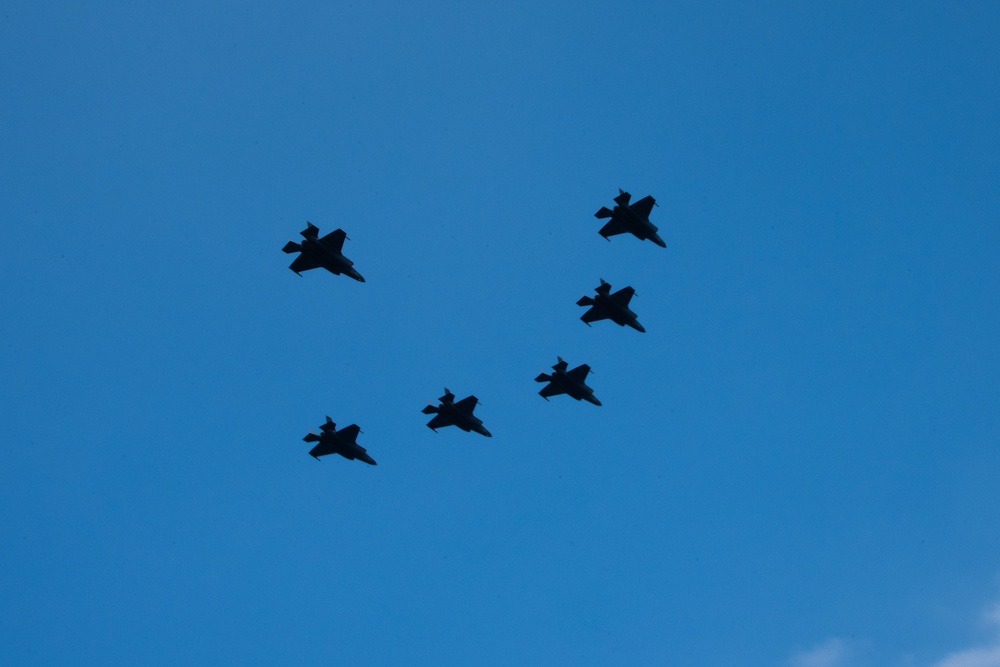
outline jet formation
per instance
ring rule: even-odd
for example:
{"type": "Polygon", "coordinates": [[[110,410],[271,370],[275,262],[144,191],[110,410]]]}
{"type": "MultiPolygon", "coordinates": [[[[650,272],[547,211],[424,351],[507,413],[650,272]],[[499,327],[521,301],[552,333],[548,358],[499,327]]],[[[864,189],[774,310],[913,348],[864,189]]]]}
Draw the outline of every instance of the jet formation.
{"type": "Polygon", "coordinates": [[[610,219],[599,232],[601,236],[610,241],[608,237],[625,233],[630,233],[641,240],[649,240],[658,245],[665,248],[666,244],[657,233],[659,229],[648,219],[656,200],[651,196],[647,196],[630,205],[629,203],[631,195],[619,188],[619,195],[613,199],[617,205],[612,209],[603,207],[594,214],[597,219],[610,219]]]}
{"type": "MultiPolygon", "coordinates": [[[[341,228],[321,237],[318,227],[307,221],[307,228],[300,233],[303,239],[300,243],[289,241],[282,249],[287,254],[300,253],[288,268],[297,273],[323,267],[335,275],[346,275],[359,282],[366,282],[343,252],[344,241],[348,238],[341,228]]],[[[630,193],[620,189],[613,210],[603,207],[594,214],[599,219],[610,219],[598,232],[608,241],[612,236],[628,233],[641,240],[649,240],[662,247],[667,247],[648,217],[656,203],[652,196],[647,196],[630,205],[630,193]]],[[[611,284],[601,279],[593,297],[585,295],[576,302],[578,306],[590,308],[579,318],[589,326],[593,322],[608,319],[621,326],[628,326],[644,334],[645,330],[629,306],[636,291],[629,285],[613,293],[611,284]]],[[[316,445],[308,453],[318,460],[323,456],[336,453],[350,460],[360,460],[370,465],[378,465],[356,439],[361,430],[355,423],[339,430],[328,415],[318,434],[311,430],[302,440],[316,445]]],[[[480,402],[474,394],[458,401],[446,387],[438,405],[428,404],[421,412],[434,416],[426,425],[433,430],[453,425],[466,432],[475,432],[486,437],[493,437],[473,411],[480,402]]],[[[592,368],[584,363],[569,371],[567,361],[558,356],[551,373],[540,373],[534,381],[547,384],[538,393],[547,400],[553,396],[566,394],[578,401],[584,400],[598,406],[603,405],[585,381],[592,368]]]]}
{"type": "Polygon", "coordinates": [[[329,416],[326,416],[326,422],[320,426],[320,434],[311,431],[302,439],[306,442],[314,442],[319,443],[308,453],[319,461],[319,457],[331,454],[338,454],[350,460],[360,460],[371,465],[377,465],[375,460],[368,454],[366,449],[357,443],[356,439],[361,430],[356,424],[352,424],[339,430],[329,416]]]}
{"type": "Polygon", "coordinates": [[[594,297],[584,296],[577,302],[577,306],[590,306],[590,308],[580,319],[589,326],[591,322],[609,319],[621,326],[628,326],[640,332],[646,332],[637,319],[637,315],[629,307],[630,300],[635,295],[635,291],[630,285],[614,293],[611,293],[611,285],[601,278],[594,297]]]}
{"type": "Polygon", "coordinates": [[[320,238],[318,227],[307,221],[307,228],[300,233],[303,238],[301,244],[290,240],[282,249],[287,254],[300,253],[289,267],[293,271],[299,275],[304,271],[322,267],[337,275],[344,274],[359,282],[366,282],[357,270],[353,268],[353,262],[342,253],[344,240],[348,238],[342,229],[338,229],[320,238]]]}
{"type": "Polygon", "coordinates": [[[597,406],[603,405],[594,394],[594,390],[584,382],[591,369],[586,363],[567,371],[568,363],[560,357],[557,357],[557,363],[552,367],[554,372],[550,374],[544,372],[535,378],[535,382],[545,382],[550,383],[539,391],[540,395],[547,400],[551,396],[566,394],[577,400],[585,400],[597,406]]]}

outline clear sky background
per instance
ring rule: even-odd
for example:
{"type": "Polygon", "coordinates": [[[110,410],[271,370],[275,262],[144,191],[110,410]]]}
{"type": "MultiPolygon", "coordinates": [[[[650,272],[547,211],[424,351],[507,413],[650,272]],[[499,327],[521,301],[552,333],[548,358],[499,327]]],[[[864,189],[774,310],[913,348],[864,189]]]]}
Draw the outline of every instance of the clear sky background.
{"type": "Polygon", "coordinates": [[[658,665],[824,667],[994,667],[1000,664],[1000,114],[1000,5],[994,2],[246,3],[41,1],[0,6],[0,661],[10,664],[658,665]],[[345,250],[368,283],[316,270],[296,277],[280,248],[310,221],[349,234],[345,250]],[[593,214],[621,188],[659,199],[652,216],[668,248],[622,236],[604,242],[593,214]],[[638,290],[632,304],[648,334],[602,322],[586,328],[574,302],[602,279],[638,290]],[[300,438],[329,414],[339,425],[358,423],[377,468],[331,456],[317,463],[300,438]],[[604,406],[538,397],[533,378],[559,356],[594,367],[591,383],[604,406]],[[426,428],[421,408],[447,388],[482,399],[477,412],[495,437],[426,428]]]}

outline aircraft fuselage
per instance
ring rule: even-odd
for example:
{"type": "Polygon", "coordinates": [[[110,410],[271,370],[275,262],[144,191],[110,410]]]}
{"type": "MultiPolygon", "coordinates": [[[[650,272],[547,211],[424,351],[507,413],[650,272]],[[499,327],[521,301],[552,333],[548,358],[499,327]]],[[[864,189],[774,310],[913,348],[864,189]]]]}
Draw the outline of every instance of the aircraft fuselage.
{"type": "Polygon", "coordinates": [[[335,274],[344,274],[360,282],[365,282],[364,278],[353,268],[353,262],[342,254],[332,250],[319,240],[307,237],[300,244],[302,251],[312,256],[325,268],[335,274]]]}
{"type": "Polygon", "coordinates": [[[335,433],[324,431],[319,437],[319,443],[309,452],[313,457],[319,459],[320,452],[327,453],[336,453],[350,460],[360,460],[371,465],[377,465],[374,459],[369,455],[365,449],[355,442],[349,441],[335,433]]]}
{"type": "Polygon", "coordinates": [[[638,323],[636,314],[629,308],[620,304],[609,295],[598,293],[593,299],[596,306],[607,314],[610,319],[621,326],[629,326],[641,332],[645,332],[645,329],[638,323]]]}
{"type": "Polygon", "coordinates": [[[458,408],[452,403],[443,402],[439,407],[439,414],[442,414],[456,426],[462,430],[467,432],[472,431],[476,432],[487,437],[492,437],[492,435],[483,425],[482,421],[477,417],[458,408]]]}
{"type": "Polygon", "coordinates": [[[596,397],[592,388],[583,383],[577,382],[570,377],[563,371],[556,370],[551,375],[551,381],[556,384],[564,390],[566,394],[577,400],[584,400],[598,406],[603,405],[596,397]]]}
{"type": "Polygon", "coordinates": [[[628,206],[616,205],[612,211],[612,217],[618,221],[626,228],[637,237],[642,240],[648,239],[660,246],[665,248],[666,244],[658,234],[658,228],[645,217],[639,215],[628,206]]]}

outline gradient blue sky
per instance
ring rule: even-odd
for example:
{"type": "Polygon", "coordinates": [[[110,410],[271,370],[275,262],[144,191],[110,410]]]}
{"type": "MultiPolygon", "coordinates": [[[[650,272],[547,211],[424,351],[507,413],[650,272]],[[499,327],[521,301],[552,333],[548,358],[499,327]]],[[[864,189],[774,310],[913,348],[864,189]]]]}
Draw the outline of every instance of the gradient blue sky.
{"type": "Polygon", "coordinates": [[[1000,5],[994,2],[550,3],[41,2],[0,4],[0,407],[0,658],[6,664],[772,665],[798,667],[996,667],[1000,659],[1000,482],[1000,186],[1000,5]],[[317,271],[296,277],[280,249],[310,219],[325,232],[341,226],[365,285],[317,271]],[[653,216],[669,248],[620,237],[605,243],[592,214],[621,188],[660,200],[653,216]],[[575,301],[602,279],[638,290],[633,305],[649,333],[581,323],[575,301]],[[477,395],[492,438],[425,428],[421,408],[444,388],[477,395]],[[314,462],[300,438],[326,416],[359,426],[377,468],[333,457],[314,462]],[[593,366],[592,384],[605,406],[539,398],[533,377],[559,356],[593,366]]]}

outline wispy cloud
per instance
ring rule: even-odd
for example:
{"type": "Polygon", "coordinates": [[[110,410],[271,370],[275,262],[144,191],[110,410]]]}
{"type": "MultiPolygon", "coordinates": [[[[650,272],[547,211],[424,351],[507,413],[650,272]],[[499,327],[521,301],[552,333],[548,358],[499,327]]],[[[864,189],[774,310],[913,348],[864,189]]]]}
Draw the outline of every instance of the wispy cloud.
{"type": "MultiPolygon", "coordinates": [[[[984,615],[983,622],[992,629],[993,639],[982,644],[956,650],[929,664],[929,667],[1000,667],[1000,603],[984,615]]],[[[788,661],[788,667],[846,667],[857,663],[858,653],[851,648],[858,648],[858,644],[848,642],[840,638],[831,638],[808,650],[802,651],[791,656],[788,661]]],[[[898,664],[913,665],[912,658],[901,659],[898,664]]]]}
{"type": "Polygon", "coordinates": [[[938,662],[934,663],[933,667],[1000,667],[1000,605],[996,605],[986,616],[987,622],[995,628],[996,635],[992,643],[986,646],[964,649],[950,654],[938,662]]]}
{"type": "Polygon", "coordinates": [[[795,654],[789,659],[789,667],[845,667],[849,651],[845,641],[838,638],[832,638],[809,650],[795,654]]]}

